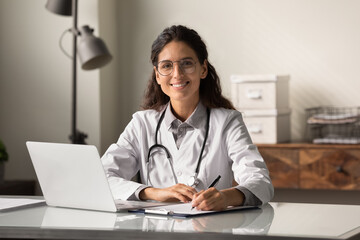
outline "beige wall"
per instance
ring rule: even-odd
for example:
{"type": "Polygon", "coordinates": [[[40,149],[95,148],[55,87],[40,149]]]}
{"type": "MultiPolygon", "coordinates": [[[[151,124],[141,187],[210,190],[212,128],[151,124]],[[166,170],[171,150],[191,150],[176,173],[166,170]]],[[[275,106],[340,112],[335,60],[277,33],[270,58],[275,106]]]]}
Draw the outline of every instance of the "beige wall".
{"type": "Polygon", "coordinates": [[[106,42],[107,46],[110,50],[113,57],[111,64],[105,67],[100,70],[100,87],[99,92],[100,96],[100,143],[99,150],[101,154],[107,149],[109,145],[117,140],[122,130],[122,128],[126,123],[121,124],[122,118],[122,105],[121,97],[126,91],[126,83],[122,80],[121,75],[122,71],[121,66],[121,37],[118,33],[120,28],[118,22],[119,22],[118,5],[117,0],[108,0],[106,1],[99,1],[99,15],[101,16],[99,19],[99,25],[100,35],[106,42]]]}
{"type": "Polygon", "coordinates": [[[159,0],[127,0],[126,11],[128,16],[128,34],[121,37],[127,39],[128,56],[126,73],[127,79],[133,83],[131,102],[137,102],[140,98],[151,67],[149,63],[149,50],[152,42],[156,36],[164,27],[174,24],[183,24],[193,28],[204,38],[208,47],[210,60],[216,68],[221,78],[224,94],[230,98],[230,74],[290,74],[290,105],[292,109],[291,124],[291,133],[293,141],[298,141],[303,138],[305,116],[304,112],[305,108],[323,105],[346,106],[360,106],[360,79],[360,27],[359,0],[227,0],[223,1],[213,0],[183,0],[180,5],[177,1],[159,0]]]}
{"type": "MultiPolygon", "coordinates": [[[[46,1],[40,0],[23,1],[19,0],[0,0],[0,28],[1,32],[0,40],[0,137],[5,143],[8,149],[10,158],[6,165],[5,179],[34,179],[35,175],[25,145],[25,141],[29,140],[59,142],[69,142],[68,137],[71,131],[71,59],[67,58],[60,50],[58,46],[59,37],[64,31],[72,26],[72,18],[53,14],[45,9],[46,1]]],[[[88,143],[100,146],[100,129],[99,70],[85,72],[78,69],[78,128],[89,134],[88,143]]],[[[87,24],[95,28],[95,33],[99,34],[97,0],[79,1],[79,26],[87,24]]],[[[63,45],[71,54],[71,35],[67,34],[64,38],[63,45]]]]}
{"type": "MultiPolygon", "coordinates": [[[[360,29],[359,0],[195,0],[174,1],[170,0],[87,0],[79,2],[79,26],[87,24],[95,28],[95,33],[104,39],[114,57],[113,61],[103,69],[87,72],[79,70],[79,83],[78,128],[90,135],[87,143],[97,145],[101,154],[111,142],[116,141],[120,133],[131,118],[131,114],[139,108],[144,89],[152,67],[149,60],[151,43],[164,27],[174,24],[184,24],[197,30],[207,44],[211,61],[221,77],[224,94],[230,96],[230,74],[270,73],[291,75],[290,92],[290,104],[293,112],[291,119],[293,140],[301,140],[304,129],[304,108],[322,105],[352,106],[359,105],[360,73],[360,29]]],[[[63,31],[71,26],[71,18],[62,17],[44,10],[45,0],[0,0],[0,137],[6,142],[11,158],[6,165],[6,179],[30,179],[35,177],[25,145],[26,140],[69,142],[71,111],[71,61],[62,54],[58,47],[59,37],[63,31]]],[[[71,50],[70,35],[64,37],[64,46],[71,50]]]]}

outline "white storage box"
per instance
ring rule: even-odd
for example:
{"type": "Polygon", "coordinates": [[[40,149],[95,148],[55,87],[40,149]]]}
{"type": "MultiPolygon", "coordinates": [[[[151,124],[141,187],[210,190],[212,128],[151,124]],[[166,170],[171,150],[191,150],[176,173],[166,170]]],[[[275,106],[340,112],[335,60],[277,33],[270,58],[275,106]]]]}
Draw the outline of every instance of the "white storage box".
{"type": "Polygon", "coordinates": [[[268,110],[250,110],[242,112],[244,121],[246,125],[252,139],[253,143],[259,143],[272,144],[290,141],[290,116],[291,110],[289,109],[280,110],[274,109],[268,110]]]}
{"type": "Polygon", "coordinates": [[[267,75],[231,75],[231,82],[232,85],[231,90],[231,98],[233,103],[236,108],[241,110],[246,109],[285,109],[289,108],[289,83],[290,75],[279,75],[269,74],[267,75]]]}

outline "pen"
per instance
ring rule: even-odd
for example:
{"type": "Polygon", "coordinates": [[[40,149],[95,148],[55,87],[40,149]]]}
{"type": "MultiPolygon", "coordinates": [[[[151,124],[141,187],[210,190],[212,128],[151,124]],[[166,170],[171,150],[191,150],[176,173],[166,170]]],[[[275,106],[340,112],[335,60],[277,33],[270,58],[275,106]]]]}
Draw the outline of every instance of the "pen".
{"type": "Polygon", "coordinates": [[[209,185],[208,189],[212,187],[215,187],[216,185],[219,181],[221,177],[220,175],[209,185]]]}
{"type": "MultiPolygon", "coordinates": [[[[216,185],[219,181],[221,177],[221,175],[220,175],[209,185],[208,189],[212,187],[215,187],[216,185]]],[[[192,207],[191,209],[192,211],[194,207],[192,207]]]]}

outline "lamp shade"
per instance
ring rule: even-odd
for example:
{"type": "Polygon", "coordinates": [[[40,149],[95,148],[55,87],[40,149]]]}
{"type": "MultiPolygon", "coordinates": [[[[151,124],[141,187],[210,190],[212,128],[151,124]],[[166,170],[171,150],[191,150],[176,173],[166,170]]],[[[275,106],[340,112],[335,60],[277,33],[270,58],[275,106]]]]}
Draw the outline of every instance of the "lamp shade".
{"type": "Polygon", "coordinates": [[[86,25],[86,26],[81,27],[80,31],[81,39],[78,46],[77,50],[82,67],[82,69],[86,70],[90,70],[102,67],[111,61],[112,57],[109,52],[105,44],[101,39],[94,36],[93,34],[93,30],[86,25]]]}
{"type": "Polygon", "coordinates": [[[45,6],[49,11],[59,15],[70,16],[72,15],[72,0],[48,0],[45,6]]]}

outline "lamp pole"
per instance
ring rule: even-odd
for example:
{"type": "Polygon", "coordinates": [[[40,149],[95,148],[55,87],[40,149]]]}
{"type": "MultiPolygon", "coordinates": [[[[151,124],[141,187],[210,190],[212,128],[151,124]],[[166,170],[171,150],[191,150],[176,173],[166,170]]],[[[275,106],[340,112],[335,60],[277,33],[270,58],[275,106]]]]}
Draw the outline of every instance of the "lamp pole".
{"type": "Polygon", "coordinates": [[[71,133],[69,138],[73,144],[86,144],[85,141],[88,135],[77,130],[77,58],[78,53],[82,65],[82,69],[86,70],[90,70],[102,67],[111,61],[112,57],[103,41],[92,34],[93,30],[87,25],[78,30],[77,22],[78,18],[78,0],[48,0],[45,7],[50,11],[56,14],[73,17],[73,26],[70,32],[73,34],[73,53],[70,57],[63,49],[61,43],[63,34],[60,39],[60,49],[68,56],[72,59],[72,86],[71,133]],[[79,35],[83,36],[78,47],[77,40],[79,35]]]}
{"type": "Polygon", "coordinates": [[[87,138],[87,135],[77,130],[77,75],[77,40],[78,32],[77,23],[78,1],[79,0],[72,0],[72,4],[73,26],[73,30],[72,28],[73,36],[73,45],[72,78],[72,135],[70,135],[70,139],[73,144],[86,144],[85,142],[85,138],[87,138]]]}

